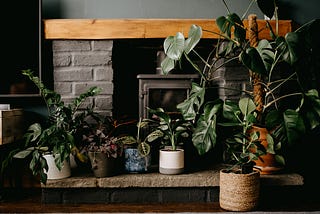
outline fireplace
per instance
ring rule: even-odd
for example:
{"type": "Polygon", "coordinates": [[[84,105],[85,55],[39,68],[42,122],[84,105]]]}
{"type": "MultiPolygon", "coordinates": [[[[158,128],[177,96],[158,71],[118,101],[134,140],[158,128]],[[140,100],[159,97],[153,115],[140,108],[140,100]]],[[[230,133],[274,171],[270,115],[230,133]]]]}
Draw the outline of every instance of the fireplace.
{"type": "Polygon", "coordinates": [[[112,59],[113,77],[114,90],[113,95],[113,114],[116,118],[123,117],[136,118],[141,117],[145,118],[149,116],[146,111],[146,107],[154,108],[161,107],[168,111],[176,111],[176,105],[184,100],[189,94],[191,87],[191,82],[198,77],[197,73],[188,62],[184,61],[181,69],[178,68],[172,71],[167,75],[160,74],[160,65],[163,58],[163,48],[162,46],[164,39],[123,39],[113,41],[112,59]]]}
{"type": "MultiPolygon", "coordinates": [[[[146,111],[146,107],[154,108],[159,107],[168,108],[167,111],[176,111],[175,107],[178,103],[183,101],[189,94],[192,81],[198,78],[197,73],[187,61],[182,62],[181,69],[177,68],[168,75],[163,75],[159,74],[159,61],[158,52],[163,50],[162,45],[163,39],[120,39],[118,40],[54,40],[52,45],[53,49],[53,57],[54,79],[55,90],[60,93],[65,101],[72,100],[72,97],[84,91],[91,86],[98,86],[103,88],[102,93],[88,102],[87,105],[93,105],[96,111],[105,115],[111,115],[117,118],[129,118],[148,117],[146,111]],[[169,97],[166,107],[163,102],[169,97]],[[159,100],[155,100],[158,95],[159,100]]],[[[241,69],[235,65],[221,68],[217,73],[215,83],[224,88],[242,88],[247,76],[245,69],[241,69]],[[227,71],[232,69],[234,72],[227,71]]],[[[214,90],[210,99],[219,97],[224,98],[228,97],[231,98],[240,96],[233,91],[221,89],[217,92],[214,90]]],[[[202,53],[208,53],[214,41],[212,40],[205,40],[201,42],[199,48],[202,53]]]]}
{"type": "Polygon", "coordinates": [[[191,83],[200,77],[196,74],[170,74],[166,75],[158,74],[141,74],[137,76],[139,83],[139,117],[144,118],[150,118],[150,115],[148,114],[147,107],[153,108],[154,109],[159,107],[163,108],[167,112],[173,114],[177,113],[176,105],[182,102],[189,96],[191,88],[191,83]]]}

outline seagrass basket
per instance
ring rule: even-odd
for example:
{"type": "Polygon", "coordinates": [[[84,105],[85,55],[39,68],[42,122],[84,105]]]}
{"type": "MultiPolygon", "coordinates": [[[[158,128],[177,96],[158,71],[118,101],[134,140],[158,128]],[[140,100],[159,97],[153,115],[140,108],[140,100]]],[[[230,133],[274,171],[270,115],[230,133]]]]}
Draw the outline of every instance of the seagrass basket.
{"type": "Polygon", "coordinates": [[[226,170],[222,169],[220,172],[220,192],[219,199],[220,207],[226,210],[233,211],[251,211],[256,209],[258,205],[260,192],[260,171],[255,171],[249,174],[242,174],[234,172],[230,172],[226,170]]]}

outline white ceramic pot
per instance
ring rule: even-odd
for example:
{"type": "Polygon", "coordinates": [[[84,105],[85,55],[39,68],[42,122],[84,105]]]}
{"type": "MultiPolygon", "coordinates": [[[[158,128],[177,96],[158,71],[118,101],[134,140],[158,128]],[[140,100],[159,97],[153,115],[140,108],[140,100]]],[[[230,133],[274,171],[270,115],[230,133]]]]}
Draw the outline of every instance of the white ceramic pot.
{"type": "Polygon", "coordinates": [[[180,174],[184,172],[184,150],[182,149],[171,150],[169,149],[160,149],[159,152],[159,172],[162,174],[180,174]]]}
{"type": "Polygon", "coordinates": [[[64,161],[63,166],[61,170],[59,170],[55,164],[54,158],[53,155],[49,154],[48,155],[44,155],[45,160],[46,159],[48,166],[48,171],[46,171],[47,177],[47,179],[59,179],[66,178],[71,176],[71,170],[70,163],[66,160],[64,161]]]}

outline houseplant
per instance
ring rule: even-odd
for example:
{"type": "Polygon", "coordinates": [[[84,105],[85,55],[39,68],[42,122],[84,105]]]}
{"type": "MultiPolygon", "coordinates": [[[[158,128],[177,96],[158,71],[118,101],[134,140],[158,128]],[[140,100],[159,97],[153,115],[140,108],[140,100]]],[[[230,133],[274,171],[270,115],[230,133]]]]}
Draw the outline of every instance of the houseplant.
{"type": "MultiPolygon", "coordinates": [[[[301,140],[306,132],[311,130],[320,125],[320,109],[318,92],[319,88],[316,83],[319,77],[316,73],[318,52],[317,51],[320,21],[315,19],[305,24],[293,32],[288,32],[284,37],[277,34],[277,30],[272,29],[270,23],[266,19],[266,25],[270,30],[272,41],[258,39],[257,26],[255,22],[255,16],[249,16],[249,28],[244,27],[243,20],[236,14],[230,13],[226,16],[222,16],[216,19],[216,23],[221,32],[210,32],[221,36],[211,53],[207,56],[202,56],[197,52],[196,47],[202,36],[201,26],[191,25],[187,40],[179,31],[175,36],[168,36],[164,42],[164,50],[167,56],[162,63],[163,72],[167,73],[176,66],[177,62],[184,58],[190,62],[201,77],[201,84],[193,83],[190,95],[185,101],[177,106],[186,120],[192,120],[195,126],[192,139],[195,146],[200,154],[204,154],[215,146],[217,139],[217,124],[223,113],[221,106],[221,100],[205,100],[206,91],[213,83],[215,71],[231,62],[236,62],[248,69],[248,79],[252,84],[252,91],[246,89],[241,91],[252,97],[256,106],[257,121],[256,125],[268,129],[269,133],[267,152],[274,154],[278,163],[285,164],[285,157],[287,150],[301,140]],[[200,59],[201,65],[195,62],[193,58],[200,59]],[[287,88],[293,88],[293,91],[288,91],[287,88]],[[246,39],[247,32],[250,39],[246,39]],[[250,18],[253,23],[250,25],[250,18]]],[[[275,16],[277,21],[276,6],[273,1],[269,1],[270,5],[266,2],[257,1],[260,9],[269,17],[275,16]]]]}
{"type": "Polygon", "coordinates": [[[119,139],[122,143],[124,147],[125,161],[125,171],[128,172],[146,172],[150,170],[151,164],[151,147],[148,142],[146,137],[142,137],[147,135],[146,131],[148,127],[148,122],[140,118],[138,122],[136,123],[136,127],[137,131],[135,136],[130,135],[127,135],[119,137],[119,139]]]}
{"type": "Polygon", "coordinates": [[[146,137],[149,142],[152,142],[156,140],[161,140],[163,146],[159,152],[159,172],[163,174],[179,174],[184,172],[184,154],[183,143],[187,142],[188,138],[191,134],[192,127],[190,122],[185,120],[182,118],[171,118],[170,115],[161,108],[154,109],[148,108],[149,113],[153,115],[151,119],[145,119],[149,122],[149,126],[155,129],[146,137]]]}
{"type": "MultiPolygon", "coordinates": [[[[57,93],[47,88],[46,87],[37,76],[34,76],[32,70],[23,70],[22,74],[26,76],[37,86],[46,105],[48,112],[48,119],[42,123],[35,123],[30,126],[27,132],[24,136],[25,141],[25,145],[15,153],[14,158],[26,158],[31,156],[29,167],[34,175],[39,175],[41,183],[45,184],[48,178],[47,176],[54,167],[59,168],[55,172],[60,172],[65,167],[67,167],[71,152],[75,152],[75,156],[81,160],[85,157],[78,152],[77,144],[74,140],[74,135],[77,129],[86,123],[85,118],[90,115],[94,114],[91,108],[86,109],[82,111],[78,110],[80,106],[86,98],[94,96],[100,93],[101,89],[97,87],[92,87],[74,99],[72,103],[67,105],[61,100],[61,96],[57,93]],[[54,166],[48,166],[48,162],[45,157],[49,154],[54,158],[54,166]]],[[[70,171],[65,175],[70,177],[70,171]]]]}
{"type": "MultiPolygon", "coordinates": [[[[214,147],[217,141],[217,136],[222,134],[219,129],[229,127],[234,135],[233,139],[222,140],[225,146],[225,153],[233,164],[240,166],[238,171],[224,169],[220,171],[220,206],[225,209],[236,211],[247,211],[256,208],[259,189],[259,172],[255,169],[259,159],[266,160],[262,158],[264,153],[273,154],[278,163],[285,164],[285,156],[293,146],[298,144],[305,135],[307,130],[311,130],[320,125],[320,101],[317,90],[319,90],[317,70],[319,55],[317,51],[320,25],[319,20],[314,20],[302,26],[293,32],[288,32],[284,37],[278,35],[277,30],[272,29],[271,24],[266,20],[266,25],[270,30],[271,40],[259,40],[256,18],[254,14],[249,15],[249,23],[247,29],[242,20],[236,13],[230,13],[226,16],[221,16],[215,20],[220,32],[210,32],[220,36],[212,52],[206,56],[201,56],[197,51],[196,47],[202,36],[202,27],[191,25],[187,40],[179,31],[175,36],[168,36],[164,42],[164,48],[166,56],[162,63],[163,72],[167,73],[176,66],[177,62],[183,59],[189,61],[201,77],[200,84],[194,83],[189,97],[177,106],[182,113],[184,119],[192,121],[195,128],[191,139],[200,154],[204,154],[214,147]],[[218,99],[211,100],[207,98],[206,93],[214,83],[215,72],[229,63],[236,63],[248,69],[248,79],[251,84],[251,90],[245,88],[232,90],[240,90],[244,95],[251,97],[245,102],[241,98],[238,106],[234,101],[218,99]],[[254,127],[264,128],[268,130],[267,139],[268,143],[267,147],[263,147],[259,138],[262,133],[254,127]],[[240,190],[248,190],[253,193],[251,203],[247,203],[248,207],[240,207],[245,198],[240,190]],[[242,109],[250,110],[251,114],[247,114],[242,109]],[[244,187],[243,184],[249,180],[249,185],[244,187]],[[248,108],[240,107],[246,102],[248,108]],[[202,64],[196,63],[195,59],[199,59],[202,64]],[[235,183],[237,179],[240,183],[235,183]]],[[[275,16],[277,21],[276,7],[273,1],[269,1],[270,5],[265,1],[257,1],[260,8],[268,17],[275,16]],[[265,9],[266,4],[271,11],[265,9]]]]}
{"type": "Polygon", "coordinates": [[[259,139],[259,132],[251,131],[256,121],[257,114],[255,112],[256,106],[251,98],[245,97],[239,99],[238,105],[225,101],[223,104],[225,120],[220,125],[233,128],[228,133],[233,135],[226,140],[226,146],[225,153],[228,155],[229,163],[232,163],[231,167],[220,170],[220,185],[219,200],[220,206],[224,209],[234,211],[248,211],[256,209],[259,203],[260,187],[260,172],[257,170],[253,170],[254,161],[258,159],[260,155],[264,154],[265,150],[263,146],[261,146],[259,139]]]}
{"type": "Polygon", "coordinates": [[[123,146],[121,142],[117,137],[114,132],[117,127],[112,117],[108,116],[102,121],[98,120],[98,123],[94,124],[89,127],[87,126],[86,132],[83,132],[83,146],[81,151],[89,157],[91,168],[93,172],[96,177],[106,177],[113,176],[122,172],[122,164],[123,146]]]}

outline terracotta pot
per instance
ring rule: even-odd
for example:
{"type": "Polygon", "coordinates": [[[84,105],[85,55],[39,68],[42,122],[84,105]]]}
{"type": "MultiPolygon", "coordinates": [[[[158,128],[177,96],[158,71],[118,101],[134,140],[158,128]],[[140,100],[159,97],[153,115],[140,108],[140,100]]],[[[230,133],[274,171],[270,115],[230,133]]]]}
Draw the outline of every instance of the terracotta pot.
{"type": "Polygon", "coordinates": [[[251,211],[257,208],[259,200],[260,192],[260,174],[258,170],[252,172],[248,174],[242,174],[233,172],[229,172],[224,169],[220,171],[220,186],[219,199],[220,207],[226,210],[233,211],[251,211]]]}
{"type": "MultiPolygon", "coordinates": [[[[256,165],[254,166],[259,169],[260,169],[260,174],[273,174],[279,172],[284,167],[280,167],[275,158],[275,154],[267,153],[266,154],[259,157],[259,159],[254,161],[256,165]]],[[[259,132],[260,134],[259,140],[264,147],[267,148],[268,144],[267,139],[268,130],[265,128],[254,126],[251,131],[259,132]]]]}
{"type": "Polygon", "coordinates": [[[46,159],[48,166],[48,171],[46,171],[47,177],[48,180],[53,179],[59,179],[66,178],[71,176],[71,170],[70,163],[66,160],[64,161],[63,166],[61,170],[58,169],[55,163],[54,156],[50,154],[46,155],[44,155],[45,160],[46,159]]]}
{"type": "Polygon", "coordinates": [[[160,149],[159,152],[159,172],[162,174],[180,174],[184,172],[184,150],[182,149],[170,150],[172,149],[160,149]]]}

